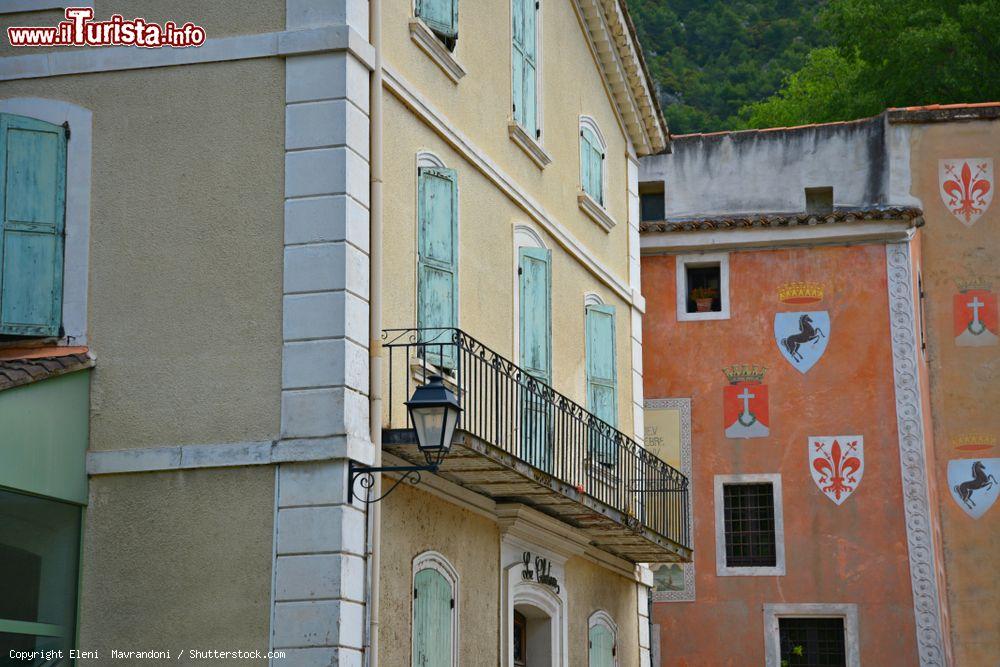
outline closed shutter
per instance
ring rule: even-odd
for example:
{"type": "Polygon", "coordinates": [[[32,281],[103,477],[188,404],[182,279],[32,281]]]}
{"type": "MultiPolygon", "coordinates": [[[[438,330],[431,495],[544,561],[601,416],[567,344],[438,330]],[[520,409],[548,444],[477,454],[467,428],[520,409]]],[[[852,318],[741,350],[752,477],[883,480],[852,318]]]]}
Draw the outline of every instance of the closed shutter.
{"type": "MultiPolygon", "coordinates": [[[[613,426],[617,426],[617,383],[616,360],[615,313],[613,306],[594,305],[586,307],[586,342],[588,405],[590,412],[602,420],[613,426]]],[[[613,439],[599,433],[593,433],[591,441],[591,453],[600,463],[613,464],[617,462],[617,446],[613,439]]]]}
{"type": "MultiPolygon", "coordinates": [[[[523,369],[546,385],[550,385],[552,373],[551,350],[551,252],[545,249],[521,247],[519,251],[519,298],[520,364],[523,369]]],[[[522,391],[521,400],[522,458],[541,470],[550,471],[552,464],[552,440],[553,408],[544,388],[527,383],[522,391]]]]}
{"type": "Polygon", "coordinates": [[[2,235],[0,249],[0,334],[32,336],[59,336],[62,305],[63,242],[66,169],[66,132],[63,127],[20,116],[0,114],[0,209],[2,213],[2,235]]]}
{"type": "Polygon", "coordinates": [[[438,571],[431,569],[418,571],[414,580],[413,621],[413,644],[412,667],[452,667],[453,663],[453,591],[447,579],[438,571]]]}
{"type": "MultiPolygon", "coordinates": [[[[418,172],[418,328],[452,328],[457,326],[458,289],[457,278],[457,174],[453,169],[421,167],[418,172]]],[[[433,330],[421,332],[421,342],[432,344],[426,350],[428,359],[433,363],[450,369],[455,367],[456,353],[454,346],[433,347],[433,343],[452,342],[450,331],[433,330]]]]}
{"type": "Polygon", "coordinates": [[[422,19],[432,31],[446,38],[456,39],[458,35],[458,0],[416,0],[416,15],[422,19]]]}
{"type": "Polygon", "coordinates": [[[609,628],[602,624],[598,624],[591,627],[589,633],[589,667],[614,667],[615,653],[614,637],[612,632],[609,628]]]}
{"type": "Polygon", "coordinates": [[[537,126],[537,57],[536,30],[537,13],[535,0],[513,0],[512,51],[512,70],[513,108],[515,121],[526,133],[535,138],[540,138],[540,133],[537,126]]]}
{"type": "Polygon", "coordinates": [[[603,169],[604,153],[596,134],[588,127],[583,127],[581,131],[581,139],[580,143],[581,151],[580,161],[581,165],[581,185],[585,192],[598,203],[603,205],[603,169]]]}

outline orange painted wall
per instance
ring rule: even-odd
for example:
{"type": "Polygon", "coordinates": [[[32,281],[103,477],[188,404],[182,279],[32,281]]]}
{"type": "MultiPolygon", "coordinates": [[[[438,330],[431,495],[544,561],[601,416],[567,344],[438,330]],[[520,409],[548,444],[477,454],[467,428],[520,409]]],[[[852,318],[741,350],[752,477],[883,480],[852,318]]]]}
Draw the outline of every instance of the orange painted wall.
{"type": "MultiPolygon", "coordinates": [[[[938,162],[942,159],[969,158],[993,158],[995,170],[1000,168],[1000,122],[981,121],[913,126],[910,142],[911,193],[923,202],[924,215],[922,267],[926,300],[927,361],[930,371],[930,411],[934,431],[933,468],[937,482],[952,645],[956,666],[1000,665],[1000,583],[996,575],[1000,543],[1000,500],[978,520],[967,515],[953,499],[947,476],[949,459],[1000,458],[1000,444],[982,452],[958,451],[954,439],[974,432],[1000,439],[1000,347],[960,347],[955,345],[953,323],[953,296],[958,293],[957,280],[977,276],[990,283],[993,293],[1000,292],[1000,196],[995,191],[992,204],[970,228],[960,223],[946,208],[939,193],[938,162]]],[[[992,188],[999,187],[995,175],[992,188]]]]}
{"type": "Polygon", "coordinates": [[[730,254],[731,320],[677,323],[675,300],[675,259],[667,255],[642,258],[643,283],[647,306],[643,332],[645,398],[691,397],[696,602],[654,603],[653,620],[660,625],[663,665],[759,665],[764,663],[763,604],[768,603],[857,603],[862,664],[875,665],[917,665],[912,599],[903,514],[886,286],[885,249],[879,245],[739,252],[730,254]],[[782,474],[787,575],[780,577],[716,577],[713,474],[774,473],[782,474]],[[723,435],[722,390],[727,381],[721,369],[733,363],[757,363],[769,367],[765,379],[770,395],[770,437],[729,441],[723,435]],[[808,471],[808,436],[863,434],[866,470],[858,488],[839,508],[818,489],[808,471]],[[782,357],[772,334],[775,311],[829,310],[831,319],[830,341],[823,358],[804,376],[782,357]],[[825,298],[817,304],[789,305],[779,303],[776,290],[783,283],[806,280],[825,284],[825,298]]]}

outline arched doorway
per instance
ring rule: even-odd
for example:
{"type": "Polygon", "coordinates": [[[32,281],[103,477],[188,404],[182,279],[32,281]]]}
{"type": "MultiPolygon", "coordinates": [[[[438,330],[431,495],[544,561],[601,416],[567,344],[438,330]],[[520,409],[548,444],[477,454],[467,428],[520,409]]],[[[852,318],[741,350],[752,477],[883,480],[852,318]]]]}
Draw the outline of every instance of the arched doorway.
{"type": "Polygon", "coordinates": [[[513,663],[515,667],[553,667],[553,640],[552,617],[542,609],[529,604],[517,604],[514,609],[513,638],[513,663]]]}

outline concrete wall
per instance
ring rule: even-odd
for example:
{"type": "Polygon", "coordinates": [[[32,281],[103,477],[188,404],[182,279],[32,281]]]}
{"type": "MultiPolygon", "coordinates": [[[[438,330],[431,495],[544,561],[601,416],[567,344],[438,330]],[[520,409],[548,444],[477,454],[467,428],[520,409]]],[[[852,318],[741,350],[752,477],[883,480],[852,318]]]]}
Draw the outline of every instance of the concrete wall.
{"type": "Polygon", "coordinates": [[[270,467],[237,468],[105,476],[91,479],[84,538],[79,647],[98,651],[105,660],[112,650],[173,650],[184,648],[267,651],[271,576],[274,470],[270,467]]]}
{"type": "Polygon", "coordinates": [[[697,601],[654,604],[653,621],[661,626],[661,654],[666,665],[735,665],[764,663],[763,603],[856,603],[859,608],[862,664],[917,664],[917,653],[900,474],[884,246],[868,246],[736,252],[729,254],[731,320],[678,323],[675,304],[675,259],[671,256],[643,257],[643,270],[648,306],[644,327],[645,394],[649,399],[691,397],[692,403],[694,538],[697,601]],[[713,476],[743,473],[779,473],[782,481],[786,573],[782,576],[716,576],[716,537],[713,476]],[[770,436],[752,440],[725,439],[722,392],[728,381],[721,368],[737,362],[767,366],[764,383],[769,389],[770,436]],[[864,476],[854,493],[839,507],[820,491],[809,472],[808,437],[855,434],[864,436],[864,476]],[[828,310],[831,320],[828,348],[816,365],[803,375],[780,355],[772,328],[775,311],[828,310]],[[805,280],[824,284],[824,298],[819,303],[797,306],[779,303],[777,289],[785,283],[805,280]]]}
{"type": "Polygon", "coordinates": [[[1000,414],[995,408],[1000,398],[1000,358],[997,347],[957,347],[953,323],[954,298],[959,292],[957,281],[979,276],[996,294],[1000,283],[996,249],[1000,248],[999,214],[995,200],[978,221],[968,228],[949,212],[939,194],[938,160],[960,158],[990,158],[1000,164],[1000,122],[978,122],[914,125],[907,128],[913,177],[912,194],[922,202],[926,224],[923,230],[922,263],[927,344],[926,356],[930,371],[930,410],[933,423],[934,457],[932,467],[937,481],[948,602],[952,629],[951,637],[957,666],[995,664],[1000,660],[1000,618],[986,611],[1000,605],[1000,589],[993,574],[997,541],[1000,537],[995,506],[977,520],[963,512],[953,494],[947,473],[949,460],[999,457],[995,443],[1000,434],[1000,414]],[[983,450],[960,450],[957,439],[969,434],[992,435],[994,446],[983,450]]]}

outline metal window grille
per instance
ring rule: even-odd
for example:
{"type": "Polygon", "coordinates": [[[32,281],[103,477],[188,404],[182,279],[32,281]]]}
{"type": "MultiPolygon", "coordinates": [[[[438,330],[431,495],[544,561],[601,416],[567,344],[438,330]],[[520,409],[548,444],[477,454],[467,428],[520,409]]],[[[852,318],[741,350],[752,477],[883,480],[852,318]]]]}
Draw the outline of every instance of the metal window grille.
{"type": "Polygon", "coordinates": [[[728,567],[772,567],[776,565],[776,555],[773,486],[770,482],[759,484],[728,484],[723,486],[724,506],[724,521],[726,548],[726,563],[728,567]]]}
{"type": "Polygon", "coordinates": [[[782,664],[786,661],[789,667],[842,667],[846,665],[846,656],[844,622],[843,618],[808,618],[791,617],[779,619],[779,630],[780,652],[782,664]]]}

